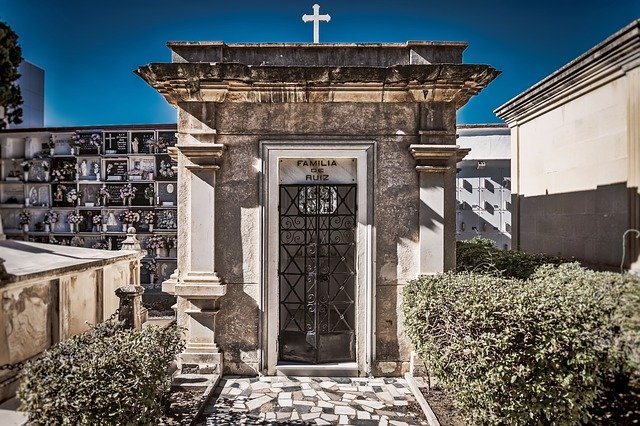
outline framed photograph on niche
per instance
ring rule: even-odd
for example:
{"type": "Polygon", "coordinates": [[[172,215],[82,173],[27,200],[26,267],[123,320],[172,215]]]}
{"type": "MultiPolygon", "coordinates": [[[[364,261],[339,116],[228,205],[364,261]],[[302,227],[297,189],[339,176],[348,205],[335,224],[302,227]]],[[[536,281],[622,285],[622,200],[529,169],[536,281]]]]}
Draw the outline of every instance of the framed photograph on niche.
{"type": "Polygon", "coordinates": [[[128,177],[129,181],[148,180],[153,180],[155,173],[155,161],[154,157],[148,156],[131,156],[129,159],[129,168],[128,177]]]}

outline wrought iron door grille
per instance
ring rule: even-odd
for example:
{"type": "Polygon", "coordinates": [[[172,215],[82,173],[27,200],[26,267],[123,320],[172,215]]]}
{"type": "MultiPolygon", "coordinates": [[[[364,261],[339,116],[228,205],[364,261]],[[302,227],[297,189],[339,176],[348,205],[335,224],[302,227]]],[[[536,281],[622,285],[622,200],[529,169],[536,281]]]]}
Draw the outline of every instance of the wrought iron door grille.
{"type": "Polygon", "coordinates": [[[355,360],[355,296],[356,210],[356,185],[281,185],[279,201],[279,270],[280,318],[279,352],[281,360],[317,363],[355,360]]]}

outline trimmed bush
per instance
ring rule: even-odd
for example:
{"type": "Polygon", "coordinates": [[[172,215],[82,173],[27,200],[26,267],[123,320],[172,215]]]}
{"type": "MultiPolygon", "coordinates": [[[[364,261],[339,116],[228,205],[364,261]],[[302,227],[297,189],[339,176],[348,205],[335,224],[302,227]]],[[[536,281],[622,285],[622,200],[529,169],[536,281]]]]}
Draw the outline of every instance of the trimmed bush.
{"type": "Polygon", "coordinates": [[[168,367],[183,347],[181,334],[176,325],[165,329],[151,326],[141,331],[123,329],[121,323],[109,321],[97,325],[88,331],[61,342],[45,352],[40,358],[26,365],[18,395],[22,402],[21,410],[28,411],[31,424],[71,425],[130,424],[154,424],[162,414],[163,400],[170,387],[168,367]]]}
{"type": "Polygon", "coordinates": [[[456,245],[456,267],[458,272],[466,271],[489,274],[511,278],[527,279],[534,273],[537,268],[545,264],[562,264],[570,261],[561,257],[510,250],[501,250],[496,247],[494,241],[480,237],[476,237],[467,241],[458,241],[456,245]]]}
{"type": "Polygon", "coordinates": [[[574,264],[565,264],[558,266],[547,265],[538,269],[527,281],[484,274],[452,273],[422,277],[405,287],[403,308],[405,328],[416,350],[452,397],[467,420],[473,424],[507,424],[514,425],[537,424],[575,425],[594,419],[596,401],[605,396],[611,377],[633,377],[638,371],[638,341],[640,306],[640,283],[637,278],[625,275],[587,271],[574,264]]]}

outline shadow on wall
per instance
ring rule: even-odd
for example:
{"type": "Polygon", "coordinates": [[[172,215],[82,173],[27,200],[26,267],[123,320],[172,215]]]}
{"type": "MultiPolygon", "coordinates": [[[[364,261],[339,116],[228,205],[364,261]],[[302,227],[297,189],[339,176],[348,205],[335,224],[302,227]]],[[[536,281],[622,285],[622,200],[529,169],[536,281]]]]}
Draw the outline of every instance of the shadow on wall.
{"type": "MultiPolygon", "coordinates": [[[[622,254],[622,236],[626,229],[640,227],[640,200],[637,188],[627,188],[626,183],[599,186],[594,190],[535,196],[530,197],[513,194],[514,201],[517,205],[514,214],[514,225],[518,249],[525,251],[573,257],[591,264],[614,267],[620,265],[622,254]]],[[[640,241],[629,234],[626,244],[625,268],[637,261],[640,254],[640,241]]]]}

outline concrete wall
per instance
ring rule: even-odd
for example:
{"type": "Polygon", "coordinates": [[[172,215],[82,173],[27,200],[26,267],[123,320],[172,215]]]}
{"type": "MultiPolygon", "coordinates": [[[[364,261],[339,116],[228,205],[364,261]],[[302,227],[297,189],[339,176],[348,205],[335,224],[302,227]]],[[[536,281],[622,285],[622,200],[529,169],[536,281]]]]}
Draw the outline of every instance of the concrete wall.
{"type": "MultiPolygon", "coordinates": [[[[216,269],[227,285],[227,294],[221,298],[216,340],[225,355],[225,372],[246,374],[257,371],[259,359],[260,279],[262,275],[260,221],[261,195],[261,163],[259,142],[271,139],[297,141],[301,144],[325,142],[332,139],[374,141],[377,152],[374,175],[374,217],[377,237],[375,262],[376,300],[376,361],[385,374],[398,374],[408,368],[410,345],[402,330],[401,294],[404,283],[418,276],[419,210],[419,183],[414,161],[408,147],[417,142],[417,130],[419,115],[418,105],[377,103],[367,104],[300,104],[223,104],[217,107],[215,114],[216,142],[225,144],[226,150],[216,182],[216,269]]],[[[456,120],[453,107],[444,120],[456,120]]]]}
{"type": "Polygon", "coordinates": [[[512,138],[518,141],[518,149],[513,150],[519,161],[513,163],[512,173],[517,194],[520,213],[519,236],[519,248],[526,251],[554,254],[577,258],[594,264],[619,265],[622,255],[621,238],[629,223],[626,186],[627,174],[627,120],[626,107],[627,86],[625,78],[620,78],[589,92],[513,129],[512,138]]]}
{"type": "MultiPolygon", "coordinates": [[[[95,324],[107,318],[117,310],[119,300],[114,294],[114,289],[130,282],[130,271],[137,271],[138,260],[128,254],[110,263],[91,266],[78,265],[75,269],[61,272],[54,269],[21,279],[10,273],[11,281],[0,284],[0,365],[11,364],[32,358],[56,343],[87,330],[90,324],[95,324]]],[[[13,372],[9,370],[0,370],[0,401],[12,396],[18,383],[11,379],[13,372]]]]}

